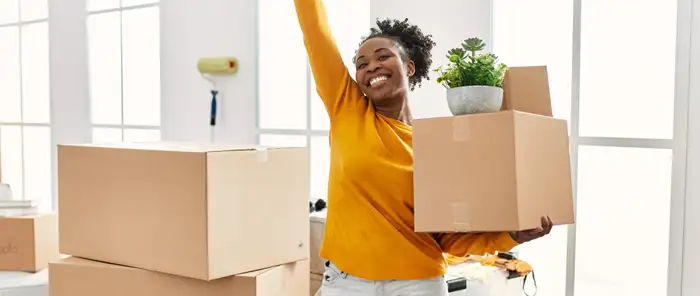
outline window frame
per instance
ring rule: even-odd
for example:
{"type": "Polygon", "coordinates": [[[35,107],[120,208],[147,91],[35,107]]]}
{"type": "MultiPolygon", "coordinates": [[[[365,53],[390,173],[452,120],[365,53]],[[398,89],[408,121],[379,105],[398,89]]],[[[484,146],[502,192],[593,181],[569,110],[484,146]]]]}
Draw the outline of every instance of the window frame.
{"type": "MultiPolygon", "coordinates": [[[[260,94],[259,95],[260,84],[259,79],[254,80],[256,84],[255,109],[256,110],[255,139],[256,143],[260,144],[261,135],[280,135],[305,136],[305,147],[311,149],[312,137],[329,137],[330,130],[314,129],[312,124],[314,97],[311,85],[311,80],[313,76],[310,66],[308,56],[305,56],[306,62],[306,67],[305,71],[306,79],[306,91],[305,95],[306,105],[306,122],[304,129],[271,129],[261,128],[260,113],[261,113],[260,94]]],[[[260,12],[260,1],[256,1],[255,24],[254,30],[256,46],[259,45],[260,32],[259,28],[260,12]]],[[[256,76],[259,71],[260,67],[260,55],[256,54],[255,64],[256,76]]],[[[309,172],[310,176],[308,185],[310,189],[314,181],[311,178],[311,169],[309,172]]],[[[311,168],[313,162],[311,157],[309,157],[309,167],[311,168]]],[[[318,199],[328,200],[326,194],[318,199]]],[[[309,195],[310,200],[315,197],[309,195]]]]}
{"type": "MultiPolygon", "coordinates": [[[[50,104],[49,109],[48,121],[44,123],[28,122],[24,121],[24,92],[23,88],[24,84],[23,71],[24,67],[23,63],[22,42],[24,28],[30,25],[37,24],[46,23],[48,31],[50,25],[48,13],[48,0],[47,1],[47,16],[42,18],[29,20],[22,20],[22,0],[15,0],[17,3],[17,21],[13,22],[0,24],[0,28],[17,28],[18,34],[18,79],[20,86],[19,90],[20,108],[19,121],[0,121],[0,127],[7,126],[19,127],[21,136],[20,141],[22,180],[21,189],[22,195],[22,199],[25,199],[26,189],[25,142],[25,127],[40,127],[49,128],[50,135],[52,131],[52,117],[50,104]]],[[[51,66],[46,69],[49,85],[46,86],[49,91],[47,100],[51,100],[50,90],[51,82],[50,72],[51,66]]],[[[50,60],[50,42],[47,40],[48,49],[47,56],[50,60]]],[[[48,201],[49,201],[54,209],[54,199],[50,196],[48,201]]],[[[47,184],[50,186],[53,184],[47,184]]],[[[0,135],[1,140],[2,135],[0,135]]]]}
{"type": "MultiPolygon", "coordinates": [[[[570,130],[570,150],[574,206],[577,202],[579,147],[586,146],[636,148],[651,148],[671,150],[673,154],[672,167],[672,180],[670,196],[671,210],[670,217],[667,291],[668,295],[681,295],[681,283],[683,276],[683,246],[685,199],[687,148],[689,87],[688,66],[690,62],[690,38],[691,17],[690,15],[692,0],[677,0],[677,19],[674,103],[674,130],[672,139],[601,137],[579,136],[580,128],[581,52],[582,14],[582,0],[573,0],[573,44],[572,67],[570,130]]],[[[566,296],[575,296],[576,224],[568,225],[567,246],[566,296]]]]}
{"type": "MultiPolygon", "coordinates": [[[[87,24],[87,20],[90,16],[102,14],[115,13],[119,13],[120,25],[120,54],[122,58],[120,62],[120,87],[121,91],[120,96],[121,101],[120,114],[120,118],[121,124],[97,124],[92,122],[92,117],[90,120],[90,134],[92,135],[95,128],[118,129],[121,131],[121,140],[124,141],[125,134],[125,130],[144,130],[157,131],[161,132],[161,124],[152,126],[148,125],[136,125],[124,124],[124,80],[123,57],[124,48],[123,45],[123,12],[128,11],[155,7],[160,10],[161,1],[159,0],[158,1],[151,3],[128,6],[122,6],[120,1],[119,7],[106,9],[89,10],[87,7],[85,8],[86,14],[86,27],[89,31],[87,24]]],[[[89,41],[86,36],[86,41],[89,45],[89,41]]],[[[90,103],[93,99],[89,96],[90,103]]],[[[88,72],[90,67],[88,60],[88,72]]],[[[162,100],[162,96],[157,99],[162,100]]],[[[88,54],[91,49],[88,48],[88,54]]]]}

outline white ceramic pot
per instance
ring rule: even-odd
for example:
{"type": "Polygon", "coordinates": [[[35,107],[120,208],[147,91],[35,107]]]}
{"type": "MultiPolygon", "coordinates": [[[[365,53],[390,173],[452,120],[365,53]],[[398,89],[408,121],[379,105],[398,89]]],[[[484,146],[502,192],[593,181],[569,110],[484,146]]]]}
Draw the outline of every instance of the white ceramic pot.
{"type": "Polygon", "coordinates": [[[486,86],[462,86],[464,87],[451,88],[447,90],[447,100],[451,113],[456,116],[459,115],[482,113],[496,112],[500,110],[503,102],[503,89],[498,87],[486,86]]]}

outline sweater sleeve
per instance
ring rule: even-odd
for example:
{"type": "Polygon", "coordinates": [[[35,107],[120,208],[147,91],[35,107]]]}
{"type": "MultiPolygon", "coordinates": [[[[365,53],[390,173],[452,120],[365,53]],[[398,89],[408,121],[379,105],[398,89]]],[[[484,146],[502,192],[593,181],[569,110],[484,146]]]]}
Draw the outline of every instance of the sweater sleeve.
{"type": "Polygon", "coordinates": [[[339,111],[343,102],[343,98],[347,96],[347,90],[356,86],[353,79],[351,79],[347,68],[344,63],[331,32],[327,17],[323,0],[294,0],[297,14],[314,79],[315,79],[317,91],[325,106],[328,113],[332,120],[334,115],[339,111]]]}
{"type": "Polygon", "coordinates": [[[445,233],[437,234],[436,238],[444,253],[459,257],[463,257],[467,255],[482,255],[487,253],[492,254],[496,252],[507,252],[519,244],[512,239],[508,232],[497,232],[493,233],[445,233]]]}

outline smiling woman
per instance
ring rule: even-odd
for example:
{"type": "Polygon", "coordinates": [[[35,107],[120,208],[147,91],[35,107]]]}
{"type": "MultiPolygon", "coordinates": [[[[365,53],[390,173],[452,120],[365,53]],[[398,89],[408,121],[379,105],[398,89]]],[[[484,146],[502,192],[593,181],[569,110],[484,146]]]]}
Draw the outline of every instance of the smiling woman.
{"type": "Polygon", "coordinates": [[[487,233],[450,233],[442,234],[418,233],[413,230],[413,160],[411,116],[408,105],[408,93],[426,79],[431,62],[431,50],[435,44],[430,35],[423,34],[419,28],[404,21],[387,20],[378,22],[369,37],[365,38],[357,51],[355,80],[352,78],[331,35],[322,0],[295,0],[296,9],[318,94],[330,117],[330,172],[328,186],[328,208],[325,234],[320,256],[327,260],[323,286],[323,295],[360,295],[375,294],[377,287],[386,291],[381,295],[424,295],[447,296],[447,287],[444,278],[447,266],[443,253],[459,256],[507,251],[524,241],[513,238],[534,238],[505,232],[487,233]]]}

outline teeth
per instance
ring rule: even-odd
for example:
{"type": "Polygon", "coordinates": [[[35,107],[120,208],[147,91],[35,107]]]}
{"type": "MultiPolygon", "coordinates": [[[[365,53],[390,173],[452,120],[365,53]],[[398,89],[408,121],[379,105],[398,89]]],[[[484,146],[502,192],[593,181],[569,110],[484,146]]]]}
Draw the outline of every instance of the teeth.
{"type": "Polygon", "coordinates": [[[374,85],[376,83],[380,81],[384,81],[388,79],[387,78],[386,76],[378,76],[380,77],[376,77],[370,80],[370,85],[374,85]]]}

